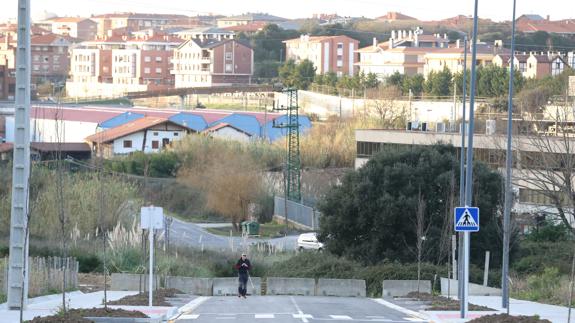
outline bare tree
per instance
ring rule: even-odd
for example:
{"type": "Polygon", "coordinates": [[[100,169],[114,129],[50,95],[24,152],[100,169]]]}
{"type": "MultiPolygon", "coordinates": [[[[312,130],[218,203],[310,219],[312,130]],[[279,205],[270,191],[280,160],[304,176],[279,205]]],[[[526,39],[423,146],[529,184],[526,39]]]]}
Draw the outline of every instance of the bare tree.
{"type": "MultiPolygon", "coordinates": [[[[63,123],[60,117],[62,110],[58,109],[54,122],[55,128],[55,136],[57,145],[56,156],[57,169],[56,170],[56,197],[58,217],[60,226],[60,234],[61,250],[64,262],[68,255],[67,250],[67,232],[68,234],[67,225],[68,223],[65,206],[64,185],[64,161],[62,157],[62,149],[64,130],[62,126],[63,123]]],[[[62,311],[65,315],[67,311],[66,304],[66,296],[67,284],[66,269],[63,262],[61,265],[62,269],[62,311]]]]}
{"type": "Polygon", "coordinates": [[[431,226],[431,221],[426,219],[426,203],[420,188],[418,195],[418,201],[416,215],[416,227],[417,241],[416,245],[417,257],[417,292],[419,296],[420,290],[421,272],[421,268],[422,260],[424,256],[424,248],[426,244],[426,237],[429,230],[431,226]]]}
{"type": "Polygon", "coordinates": [[[403,128],[407,119],[408,113],[403,103],[398,100],[401,96],[401,92],[397,87],[391,86],[383,87],[369,92],[369,98],[371,98],[371,110],[376,114],[380,121],[383,128],[403,128]]]}

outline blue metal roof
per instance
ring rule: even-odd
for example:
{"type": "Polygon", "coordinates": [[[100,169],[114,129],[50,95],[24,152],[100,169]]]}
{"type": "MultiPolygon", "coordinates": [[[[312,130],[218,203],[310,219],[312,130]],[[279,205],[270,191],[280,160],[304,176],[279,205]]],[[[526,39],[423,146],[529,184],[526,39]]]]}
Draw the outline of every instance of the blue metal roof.
{"type": "Polygon", "coordinates": [[[261,130],[262,128],[259,122],[255,116],[251,115],[234,113],[210,124],[210,127],[223,123],[226,123],[245,132],[250,134],[254,137],[258,138],[261,137],[261,130]]]}
{"type": "MultiPolygon", "coordinates": [[[[278,128],[274,127],[274,122],[276,126],[283,124],[287,124],[287,116],[283,116],[279,117],[274,120],[267,123],[263,126],[262,133],[262,137],[264,137],[270,141],[274,141],[281,138],[285,136],[287,132],[287,128],[278,128]]],[[[307,116],[303,116],[299,115],[298,119],[300,127],[300,134],[305,132],[311,128],[311,121],[307,116]]]]}
{"type": "Polygon", "coordinates": [[[208,128],[208,124],[203,116],[196,114],[188,112],[181,112],[170,117],[169,120],[181,125],[185,126],[197,132],[199,132],[207,128],[208,128]]]}
{"type": "Polygon", "coordinates": [[[144,117],[146,115],[142,114],[128,111],[102,122],[99,124],[99,128],[106,129],[113,128],[124,124],[144,117]]]}

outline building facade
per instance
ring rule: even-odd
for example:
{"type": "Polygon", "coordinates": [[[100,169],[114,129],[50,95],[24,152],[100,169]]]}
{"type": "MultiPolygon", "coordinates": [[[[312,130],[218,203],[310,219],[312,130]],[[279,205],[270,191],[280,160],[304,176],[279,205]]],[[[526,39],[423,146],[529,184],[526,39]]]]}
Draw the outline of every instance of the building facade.
{"type": "Polygon", "coordinates": [[[47,21],[47,23],[50,23],[52,33],[64,36],[68,36],[79,39],[84,40],[91,40],[96,36],[97,32],[97,23],[92,20],[87,18],[67,17],[61,17],[59,18],[54,18],[47,21]]]}
{"type": "Polygon", "coordinates": [[[216,39],[209,39],[202,41],[195,38],[184,43],[174,50],[173,67],[172,73],[175,77],[175,88],[200,87],[206,87],[220,85],[245,84],[251,83],[251,78],[253,74],[253,49],[248,45],[242,42],[231,39],[219,41],[216,39]]]}
{"type": "MultiPolygon", "coordinates": [[[[465,48],[461,45],[460,47],[450,48],[439,48],[429,52],[424,57],[425,61],[424,70],[425,79],[432,72],[437,73],[442,71],[446,68],[452,73],[459,73],[464,71],[465,48]]],[[[485,44],[478,44],[477,53],[477,66],[488,66],[492,64],[493,59],[502,49],[498,47],[485,44]]],[[[467,64],[466,68],[471,69],[472,62],[471,57],[471,49],[468,50],[467,64]]]]}
{"type": "Polygon", "coordinates": [[[353,76],[356,72],[356,64],[359,61],[357,51],[360,42],[347,36],[314,36],[302,35],[300,38],[283,41],[286,45],[286,60],[292,59],[297,62],[307,59],[313,63],[317,74],[323,74],[331,72],[337,74],[339,78],[344,75],[353,76]]]}
{"type": "Polygon", "coordinates": [[[241,25],[245,25],[253,23],[259,23],[259,22],[267,24],[276,24],[287,21],[287,19],[267,14],[259,13],[249,13],[245,14],[236,16],[224,17],[217,19],[217,27],[221,28],[230,27],[241,25]]]}
{"type": "Polygon", "coordinates": [[[110,31],[118,29],[123,29],[129,32],[152,28],[156,28],[176,23],[176,22],[188,19],[188,17],[184,15],[158,14],[130,13],[115,13],[111,14],[106,14],[93,16],[90,18],[97,23],[97,36],[104,36],[109,35],[110,31]]]}
{"type": "Polygon", "coordinates": [[[180,38],[163,34],[153,34],[132,38],[116,35],[109,37],[102,37],[94,41],[82,43],[79,47],[73,49],[71,53],[71,61],[70,78],[67,84],[68,95],[74,97],[111,97],[123,95],[127,92],[132,92],[170,88],[174,88],[174,78],[171,73],[173,50],[183,42],[180,38]]]}
{"type": "Polygon", "coordinates": [[[32,78],[32,83],[38,83],[46,81],[55,82],[64,82],[68,74],[70,64],[69,49],[77,40],[71,37],[52,34],[45,34],[31,37],[32,78]]]}
{"type": "MultiPolygon", "coordinates": [[[[516,54],[513,59],[514,63],[514,69],[520,72],[524,78],[540,79],[549,76],[559,76],[567,68],[569,68],[569,63],[561,55],[553,53],[524,53],[522,54],[516,54]]],[[[508,68],[511,59],[509,54],[498,54],[493,59],[493,64],[496,66],[508,68]]]]}

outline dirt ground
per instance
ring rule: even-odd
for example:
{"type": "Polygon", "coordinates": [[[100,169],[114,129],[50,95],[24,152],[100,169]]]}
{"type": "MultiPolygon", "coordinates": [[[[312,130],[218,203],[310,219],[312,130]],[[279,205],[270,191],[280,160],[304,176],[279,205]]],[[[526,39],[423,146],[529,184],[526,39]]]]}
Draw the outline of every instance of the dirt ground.
{"type": "Polygon", "coordinates": [[[469,321],[469,323],[527,323],[551,323],[551,321],[540,318],[536,316],[512,316],[505,314],[498,314],[492,315],[485,316],[469,321]]]}
{"type": "Polygon", "coordinates": [[[30,323],[53,323],[57,322],[62,323],[89,323],[94,322],[83,317],[124,317],[147,318],[146,314],[136,311],[128,311],[120,309],[110,309],[106,310],[103,308],[93,308],[91,309],[74,309],[70,310],[64,315],[55,315],[47,317],[37,317],[30,321],[30,323]]]}
{"type": "MultiPolygon", "coordinates": [[[[108,305],[119,305],[142,306],[148,306],[148,293],[146,292],[135,295],[127,296],[121,299],[116,301],[108,302],[108,305]]],[[[153,302],[152,302],[154,306],[171,306],[166,300],[166,298],[173,297],[177,294],[181,294],[184,293],[176,289],[159,289],[153,292],[153,302]]]]}
{"type": "MultiPolygon", "coordinates": [[[[104,282],[104,274],[86,273],[78,273],[78,278],[79,290],[85,293],[89,293],[103,290],[104,282]]],[[[110,288],[111,278],[109,275],[107,278],[107,283],[108,289],[110,288]]]]}
{"type": "MultiPolygon", "coordinates": [[[[412,292],[407,295],[408,298],[413,298],[422,301],[426,302],[430,302],[431,306],[425,310],[432,311],[456,311],[460,309],[459,301],[441,296],[435,296],[428,293],[422,293],[412,292]]],[[[474,311],[492,311],[494,310],[484,306],[480,306],[473,304],[469,304],[469,310],[474,311]]]]}

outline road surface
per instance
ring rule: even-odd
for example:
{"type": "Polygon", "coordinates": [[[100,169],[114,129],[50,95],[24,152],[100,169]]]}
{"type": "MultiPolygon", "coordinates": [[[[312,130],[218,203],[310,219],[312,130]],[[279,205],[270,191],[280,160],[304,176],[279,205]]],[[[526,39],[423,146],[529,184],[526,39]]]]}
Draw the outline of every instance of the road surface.
{"type": "Polygon", "coordinates": [[[281,250],[296,250],[297,235],[270,239],[248,238],[244,241],[241,237],[226,237],[213,234],[207,231],[200,225],[179,220],[174,218],[170,228],[170,237],[171,243],[180,246],[186,246],[201,249],[201,248],[213,250],[227,251],[236,250],[244,244],[249,245],[260,242],[267,242],[281,250]]]}
{"type": "Polygon", "coordinates": [[[400,323],[423,322],[427,321],[407,311],[386,306],[374,299],[364,298],[323,297],[287,296],[250,296],[246,299],[241,299],[234,296],[226,297],[199,297],[192,301],[190,305],[183,308],[180,316],[173,321],[177,323],[202,323],[226,321],[244,323],[263,322],[277,323],[346,322],[393,322],[400,323]]]}

